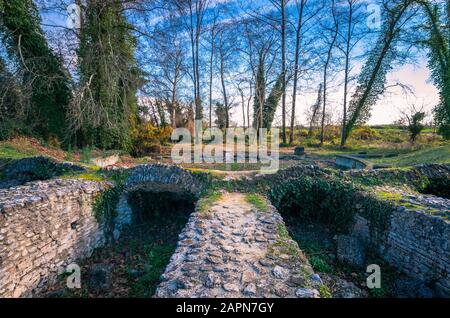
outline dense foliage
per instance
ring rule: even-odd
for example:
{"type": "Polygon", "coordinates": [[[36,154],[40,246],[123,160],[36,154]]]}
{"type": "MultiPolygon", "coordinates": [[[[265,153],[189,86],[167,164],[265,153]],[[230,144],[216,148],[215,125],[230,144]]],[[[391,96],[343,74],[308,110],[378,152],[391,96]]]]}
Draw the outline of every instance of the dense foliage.
{"type": "Polygon", "coordinates": [[[130,31],[132,27],[127,21],[122,3],[113,1],[93,1],[87,1],[80,32],[80,46],[78,51],[81,80],[78,99],[73,102],[70,114],[70,118],[76,142],[79,146],[88,145],[93,145],[103,148],[118,148],[131,150],[135,131],[137,111],[137,100],[136,93],[140,83],[140,72],[135,59],[136,40],[130,31]]]}
{"type": "Polygon", "coordinates": [[[410,137],[412,142],[416,142],[415,141],[424,128],[425,128],[422,122],[423,121],[425,117],[425,113],[423,112],[415,112],[411,117],[409,122],[408,129],[410,133],[410,137]]]}
{"type": "Polygon", "coordinates": [[[344,144],[352,130],[356,125],[367,122],[371,115],[371,110],[385,90],[387,73],[392,69],[392,64],[397,55],[395,46],[401,31],[400,24],[408,8],[414,2],[409,0],[404,0],[393,6],[387,13],[382,31],[374,47],[370,53],[366,62],[363,67],[358,79],[358,83],[349,105],[349,119],[346,125],[345,134],[343,137],[344,144]]]}
{"type": "MultiPolygon", "coordinates": [[[[35,3],[31,0],[7,0],[0,3],[1,12],[0,29],[9,57],[17,62],[17,67],[20,71],[20,83],[31,96],[24,115],[25,125],[31,127],[34,132],[47,139],[52,138],[64,139],[67,125],[65,115],[71,94],[69,84],[68,74],[63,68],[60,60],[49,47],[40,25],[41,21],[35,3]]],[[[17,85],[12,85],[8,95],[9,103],[2,104],[2,111],[13,112],[22,104],[17,102],[21,97],[17,85]]],[[[0,67],[1,76],[3,81],[10,77],[4,67],[0,67]]],[[[3,85],[2,90],[6,89],[3,85]]]]}
{"type": "Polygon", "coordinates": [[[346,184],[338,180],[326,180],[319,178],[313,178],[306,176],[281,184],[273,189],[269,195],[270,199],[277,209],[286,213],[293,214],[311,221],[318,221],[326,224],[334,228],[339,231],[346,231],[352,223],[356,210],[354,203],[354,189],[350,184],[346,184]]]}
{"type": "Polygon", "coordinates": [[[160,153],[160,145],[168,143],[170,140],[172,132],[172,128],[169,126],[154,127],[151,123],[146,123],[138,126],[137,133],[133,147],[132,154],[136,156],[144,156],[148,155],[152,153],[160,153]]]}
{"type": "Polygon", "coordinates": [[[280,74],[277,79],[264,105],[263,110],[263,127],[270,129],[271,128],[278,105],[283,93],[283,87],[284,75],[280,74]]]}
{"type": "Polygon", "coordinates": [[[422,192],[427,194],[431,194],[449,199],[450,199],[450,178],[446,177],[442,177],[440,178],[433,178],[428,181],[426,186],[425,187],[422,191],[422,192]]]}
{"type": "Polygon", "coordinates": [[[429,65],[434,83],[439,90],[440,102],[435,109],[435,119],[438,124],[440,133],[447,139],[450,139],[450,30],[450,0],[446,4],[439,5],[437,4],[433,5],[428,0],[418,1],[422,4],[429,22],[425,25],[425,29],[428,31],[429,37],[425,42],[429,49],[428,57],[429,59],[429,65]]]}

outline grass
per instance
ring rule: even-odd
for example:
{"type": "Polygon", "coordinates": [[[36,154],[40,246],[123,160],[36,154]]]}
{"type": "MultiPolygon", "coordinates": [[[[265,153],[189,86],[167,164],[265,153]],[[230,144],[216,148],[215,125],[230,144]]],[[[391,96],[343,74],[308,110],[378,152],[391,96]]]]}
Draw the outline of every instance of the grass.
{"type": "Polygon", "coordinates": [[[298,243],[300,247],[305,253],[308,257],[310,263],[314,270],[315,271],[321,273],[332,273],[334,270],[328,255],[329,251],[330,251],[328,246],[326,246],[319,241],[306,238],[306,239],[301,236],[303,235],[297,235],[294,232],[294,238],[298,243]]]}
{"type": "Polygon", "coordinates": [[[413,150],[409,152],[401,154],[396,157],[389,158],[371,159],[375,163],[386,164],[391,165],[395,167],[402,167],[411,166],[424,163],[433,163],[450,164],[450,144],[434,147],[428,147],[423,149],[413,150]]]}
{"type": "Polygon", "coordinates": [[[198,203],[199,212],[205,215],[206,215],[208,211],[212,206],[214,203],[221,199],[222,195],[223,194],[217,191],[215,191],[211,193],[202,198],[198,203]]]}
{"type": "Polygon", "coordinates": [[[260,211],[264,212],[268,212],[269,210],[268,204],[265,198],[264,199],[261,195],[253,193],[249,193],[251,194],[246,194],[246,198],[245,196],[246,201],[254,206],[260,211]]]}
{"type": "Polygon", "coordinates": [[[208,164],[204,163],[198,164],[184,164],[183,167],[190,170],[194,169],[199,170],[206,171],[210,170],[227,171],[239,172],[240,171],[259,170],[263,164],[259,163],[239,163],[233,162],[235,163],[214,163],[208,164]]]}
{"type": "Polygon", "coordinates": [[[92,181],[100,182],[105,181],[107,180],[106,176],[100,173],[94,172],[85,172],[87,173],[73,174],[68,174],[63,176],[62,178],[65,179],[78,179],[92,181]]]}
{"type": "Polygon", "coordinates": [[[332,160],[338,154],[355,154],[359,152],[365,152],[368,156],[368,160],[373,163],[390,165],[394,167],[402,167],[411,166],[422,163],[450,163],[450,143],[445,141],[439,136],[433,134],[433,129],[428,127],[419,137],[415,145],[411,145],[408,131],[404,128],[392,125],[380,125],[382,126],[364,127],[355,129],[348,141],[345,148],[339,147],[339,136],[336,127],[328,127],[335,134],[327,139],[322,147],[318,147],[319,142],[317,138],[298,137],[299,142],[295,144],[304,147],[307,154],[311,154],[320,159],[328,159],[332,160]],[[372,155],[385,155],[387,154],[395,154],[398,156],[387,158],[375,158],[369,159],[372,155]]]}
{"type": "Polygon", "coordinates": [[[127,271],[131,285],[129,296],[141,298],[146,297],[151,297],[156,290],[158,284],[159,284],[161,275],[169,261],[171,256],[176,248],[176,244],[166,244],[160,245],[152,243],[148,243],[143,246],[141,252],[136,252],[139,257],[139,262],[136,267],[141,268],[142,275],[135,279],[132,274],[133,266],[129,266],[127,271]]]}
{"type": "Polygon", "coordinates": [[[0,158],[5,159],[20,159],[28,157],[30,157],[38,155],[38,152],[34,149],[20,148],[15,145],[9,143],[3,142],[1,143],[0,144],[0,158]]]}
{"type": "Polygon", "coordinates": [[[319,291],[321,298],[332,298],[332,295],[329,289],[326,285],[322,284],[319,288],[319,291]]]}
{"type": "MultiPolygon", "coordinates": [[[[396,205],[398,206],[402,206],[411,211],[423,211],[431,215],[442,212],[438,209],[431,208],[426,206],[409,202],[409,200],[398,193],[394,193],[383,191],[376,191],[375,194],[377,198],[391,202],[396,205]]],[[[448,219],[448,217],[444,216],[444,217],[448,219]]]]}

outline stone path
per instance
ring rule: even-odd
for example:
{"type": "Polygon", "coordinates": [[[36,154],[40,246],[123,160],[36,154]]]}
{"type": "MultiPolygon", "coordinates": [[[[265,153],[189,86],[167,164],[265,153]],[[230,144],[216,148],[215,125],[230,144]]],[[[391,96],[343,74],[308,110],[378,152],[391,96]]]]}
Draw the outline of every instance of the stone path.
{"type": "Polygon", "coordinates": [[[191,216],[189,221],[180,236],[178,246],[163,276],[163,280],[156,292],[155,297],[223,297],[227,298],[248,297],[319,297],[320,279],[312,270],[308,262],[296,243],[288,235],[282,219],[274,207],[269,204],[267,211],[261,211],[246,201],[245,194],[235,193],[224,193],[221,198],[210,207],[207,212],[201,212],[198,208],[191,216]]]}

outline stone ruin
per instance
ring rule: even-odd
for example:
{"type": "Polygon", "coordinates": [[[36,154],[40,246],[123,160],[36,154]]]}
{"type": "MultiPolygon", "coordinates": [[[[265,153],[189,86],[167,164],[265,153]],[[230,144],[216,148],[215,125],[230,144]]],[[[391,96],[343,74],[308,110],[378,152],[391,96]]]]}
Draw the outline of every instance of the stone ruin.
{"type": "MultiPolygon", "coordinates": [[[[53,179],[46,181],[35,181],[22,185],[0,190],[0,297],[27,297],[54,280],[65,271],[67,265],[79,259],[89,257],[93,250],[105,244],[105,225],[96,218],[93,206],[97,198],[112,185],[107,182],[98,182],[76,179],[53,179]]],[[[447,217],[431,214],[418,210],[411,210],[406,207],[393,205],[388,229],[373,227],[368,220],[361,216],[357,216],[351,235],[340,240],[341,256],[349,262],[357,261],[360,256],[357,252],[361,246],[374,248],[387,262],[413,278],[431,284],[437,294],[446,297],[450,296],[450,223],[447,217]],[[344,252],[348,246],[353,246],[351,253],[344,252]]],[[[122,226],[130,222],[132,212],[127,202],[127,194],[138,189],[154,192],[171,190],[175,193],[185,192],[198,199],[206,185],[206,175],[200,177],[189,171],[174,166],[162,165],[142,165],[130,170],[117,210],[118,214],[115,220],[115,235],[119,237],[122,226]]],[[[269,177],[255,176],[253,180],[248,180],[249,184],[270,178],[274,182],[286,182],[289,178],[305,174],[317,176],[326,176],[328,172],[313,166],[300,166],[287,169],[269,177]]],[[[168,272],[180,261],[187,244],[190,231],[201,231],[194,226],[203,220],[193,219],[187,224],[176,253],[168,267],[168,272]]],[[[420,173],[432,176],[450,170],[448,167],[434,166],[430,167],[420,166],[408,173],[415,174],[420,173]]],[[[303,296],[317,297],[315,292],[303,290],[303,296]]],[[[450,200],[440,202],[445,205],[450,206],[450,200]]],[[[365,172],[380,175],[383,171],[365,172]]],[[[167,294],[160,289],[161,296],[167,294]]],[[[246,292],[251,293],[253,286],[246,292]]]]}

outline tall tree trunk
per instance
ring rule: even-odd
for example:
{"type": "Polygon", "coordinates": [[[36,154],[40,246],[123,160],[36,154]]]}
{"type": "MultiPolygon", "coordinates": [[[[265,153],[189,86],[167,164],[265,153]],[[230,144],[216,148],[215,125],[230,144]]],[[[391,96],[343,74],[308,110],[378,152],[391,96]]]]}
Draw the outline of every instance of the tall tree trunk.
{"type": "Polygon", "coordinates": [[[192,10],[192,2],[190,1],[189,9],[190,15],[190,34],[191,48],[192,68],[193,75],[194,93],[194,101],[198,100],[197,99],[197,95],[196,82],[197,84],[196,75],[196,69],[195,46],[194,25],[194,13],[192,10]]]}
{"type": "Polygon", "coordinates": [[[296,102],[297,90],[298,80],[300,51],[301,37],[301,32],[303,21],[303,12],[305,4],[305,0],[301,0],[300,8],[299,13],[299,18],[296,33],[295,59],[294,71],[293,88],[292,104],[291,117],[290,132],[289,141],[292,145],[294,138],[294,130],[295,120],[296,102]]]}
{"type": "Polygon", "coordinates": [[[259,59],[255,82],[255,88],[254,111],[254,127],[257,131],[259,128],[263,128],[263,114],[265,98],[265,87],[266,83],[265,81],[264,58],[264,54],[259,54],[259,59]]]}
{"type": "Polygon", "coordinates": [[[221,60],[220,65],[221,63],[220,70],[221,80],[222,90],[223,94],[225,111],[226,118],[226,127],[224,128],[228,128],[229,126],[229,113],[228,98],[226,90],[225,78],[225,75],[223,56],[221,56],[221,60]]]}
{"type": "Polygon", "coordinates": [[[239,84],[238,83],[237,88],[238,89],[241,99],[241,103],[243,123],[243,127],[245,130],[246,126],[246,122],[245,109],[245,101],[244,92],[242,88],[241,88],[239,84]]]}
{"type": "Polygon", "coordinates": [[[225,121],[226,125],[225,129],[229,127],[229,111],[228,98],[226,89],[225,78],[225,57],[223,45],[224,45],[223,40],[223,35],[224,34],[220,33],[220,44],[219,48],[220,60],[220,72],[222,89],[224,101],[225,115],[225,121]]]}
{"type": "Polygon", "coordinates": [[[175,130],[176,126],[176,94],[177,84],[176,80],[173,85],[171,100],[172,113],[171,116],[172,122],[172,126],[175,130]]]}
{"type": "Polygon", "coordinates": [[[281,0],[281,13],[282,17],[281,24],[281,35],[282,57],[282,77],[283,75],[282,84],[282,88],[283,92],[282,97],[282,141],[284,145],[287,142],[286,137],[286,15],[285,8],[286,0],[281,0]]]}
{"type": "Polygon", "coordinates": [[[252,97],[251,97],[253,93],[252,84],[251,82],[250,84],[250,91],[249,96],[247,102],[247,128],[250,128],[250,108],[252,97]]]}
{"type": "Polygon", "coordinates": [[[313,110],[310,121],[308,133],[308,138],[312,137],[313,129],[313,125],[315,121],[317,114],[318,111],[321,105],[322,93],[322,83],[319,84],[318,94],[316,102],[313,106],[313,110]]]}
{"type": "Polygon", "coordinates": [[[353,4],[352,0],[348,0],[349,7],[349,11],[347,35],[346,43],[345,60],[345,69],[344,90],[343,113],[342,125],[341,142],[341,147],[343,147],[345,143],[344,137],[346,133],[347,111],[348,84],[349,80],[350,57],[351,43],[352,28],[353,8],[353,4]]]}
{"type": "Polygon", "coordinates": [[[242,104],[243,120],[243,127],[245,130],[246,126],[246,122],[245,109],[245,101],[243,93],[241,96],[242,102],[241,100],[242,104]]]}
{"type": "MultiPolygon", "coordinates": [[[[400,20],[404,13],[412,2],[405,2],[399,11],[393,16],[389,23],[388,28],[386,32],[383,36],[383,47],[378,55],[376,59],[375,65],[373,69],[367,82],[363,88],[363,92],[360,98],[355,101],[355,105],[354,110],[350,118],[347,123],[344,138],[344,146],[351,130],[355,125],[360,117],[361,112],[363,108],[370,96],[374,85],[376,81],[380,71],[382,68],[383,62],[388,53],[392,43],[396,37],[398,33],[398,29],[396,29],[397,24],[400,20]]],[[[365,63],[373,63],[370,60],[365,63]]],[[[351,101],[350,104],[351,106],[353,101],[351,101]]]]}
{"type": "Polygon", "coordinates": [[[334,23],[333,37],[328,50],[327,54],[327,58],[324,66],[323,83],[323,105],[321,123],[320,146],[322,146],[324,142],[324,131],[326,111],[327,84],[328,68],[331,61],[332,56],[332,52],[338,35],[339,29],[338,30],[339,25],[336,17],[335,6],[335,0],[333,0],[332,5],[332,11],[333,15],[334,23]]]}
{"type": "Polygon", "coordinates": [[[212,40],[211,49],[210,62],[210,66],[209,89],[209,126],[211,129],[212,125],[212,92],[213,72],[213,68],[214,48],[214,35],[212,35],[211,42],[212,40]]]}

